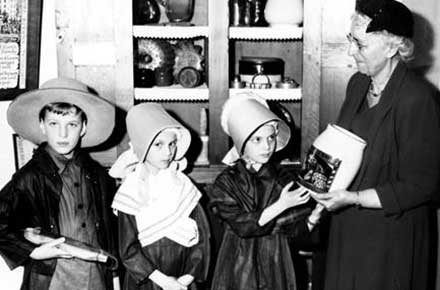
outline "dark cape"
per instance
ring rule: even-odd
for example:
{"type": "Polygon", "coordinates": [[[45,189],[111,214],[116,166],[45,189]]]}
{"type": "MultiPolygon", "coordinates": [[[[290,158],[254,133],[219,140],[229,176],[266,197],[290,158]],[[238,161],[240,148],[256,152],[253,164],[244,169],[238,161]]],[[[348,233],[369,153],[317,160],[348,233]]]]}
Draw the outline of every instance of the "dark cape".
{"type": "Polygon", "coordinates": [[[305,206],[288,210],[264,226],[259,226],[258,221],[264,209],[275,202],[279,198],[282,188],[293,179],[293,174],[280,166],[271,163],[265,164],[257,173],[247,169],[241,159],[236,165],[227,168],[218,176],[209,193],[210,197],[210,206],[215,214],[225,223],[225,229],[218,257],[211,288],[213,290],[265,289],[269,290],[291,290],[296,289],[295,275],[289,243],[289,238],[302,237],[310,235],[305,220],[311,209],[305,206]]]}
{"type": "Polygon", "coordinates": [[[207,277],[210,259],[210,232],[207,218],[202,208],[199,203],[191,213],[189,217],[196,221],[199,233],[199,242],[195,245],[191,247],[185,247],[165,237],[149,245],[142,247],[138,239],[138,233],[135,216],[126,214],[122,212],[118,212],[118,219],[120,234],[119,239],[120,255],[121,259],[127,270],[123,288],[125,290],[158,290],[163,289],[148,278],[154,270],[158,270],[166,275],[178,278],[185,274],[190,274],[195,278],[194,282],[187,288],[192,290],[198,289],[198,285],[204,283],[207,277]]]}

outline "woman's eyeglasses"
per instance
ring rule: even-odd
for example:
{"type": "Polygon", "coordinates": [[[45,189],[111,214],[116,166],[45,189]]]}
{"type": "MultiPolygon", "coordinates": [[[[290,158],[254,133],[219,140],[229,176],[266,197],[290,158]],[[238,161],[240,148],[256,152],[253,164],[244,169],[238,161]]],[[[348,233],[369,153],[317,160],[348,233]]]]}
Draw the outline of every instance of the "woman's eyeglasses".
{"type": "Polygon", "coordinates": [[[354,36],[350,33],[346,35],[347,39],[350,43],[351,44],[355,44],[356,48],[360,51],[366,48],[368,46],[366,45],[365,45],[359,42],[359,40],[353,37],[354,36]]]}

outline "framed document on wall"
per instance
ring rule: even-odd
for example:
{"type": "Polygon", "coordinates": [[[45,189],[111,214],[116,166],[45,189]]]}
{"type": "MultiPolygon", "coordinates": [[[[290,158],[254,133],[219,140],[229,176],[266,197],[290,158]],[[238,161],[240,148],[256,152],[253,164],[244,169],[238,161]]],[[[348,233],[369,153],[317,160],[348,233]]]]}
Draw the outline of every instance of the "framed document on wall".
{"type": "Polygon", "coordinates": [[[36,145],[14,133],[12,136],[13,140],[14,154],[14,158],[16,170],[18,170],[24,165],[31,159],[33,154],[37,147],[36,145]]]}
{"type": "Polygon", "coordinates": [[[12,100],[18,95],[27,90],[38,88],[39,61],[40,53],[41,20],[42,10],[42,0],[2,0],[0,8],[0,100],[12,100]]]}

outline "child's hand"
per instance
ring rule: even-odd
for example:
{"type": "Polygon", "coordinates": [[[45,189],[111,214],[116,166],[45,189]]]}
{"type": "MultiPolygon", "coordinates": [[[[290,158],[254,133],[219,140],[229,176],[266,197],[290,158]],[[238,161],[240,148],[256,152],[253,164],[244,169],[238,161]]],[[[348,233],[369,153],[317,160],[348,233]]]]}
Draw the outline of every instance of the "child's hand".
{"type": "Polygon", "coordinates": [[[72,258],[73,256],[69,253],[60,249],[58,246],[59,245],[65,242],[65,238],[63,237],[43,244],[33,250],[30,255],[31,258],[37,260],[41,260],[55,258],[72,258]]]}
{"type": "Polygon", "coordinates": [[[318,224],[321,217],[322,213],[325,208],[322,204],[317,203],[315,207],[307,219],[307,223],[309,230],[311,230],[318,224]]]}
{"type": "Polygon", "coordinates": [[[194,277],[193,276],[189,274],[184,274],[186,275],[183,275],[177,279],[178,282],[186,286],[188,286],[194,281],[194,277]]]}
{"type": "Polygon", "coordinates": [[[166,276],[161,283],[161,285],[162,289],[167,290],[187,290],[187,286],[180,283],[179,282],[175,277],[170,276],[166,276]]]}
{"type": "Polygon", "coordinates": [[[305,203],[310,199],[310,195],[306,189],[302,187],[300,187],[292,191],[288,191],[292,186],[294,182],[293,181],[289,183],[282,189],[282,191],[279,200],[279,202],[283,204],[286,208],[288,208],[300,205],[305,203]]]}

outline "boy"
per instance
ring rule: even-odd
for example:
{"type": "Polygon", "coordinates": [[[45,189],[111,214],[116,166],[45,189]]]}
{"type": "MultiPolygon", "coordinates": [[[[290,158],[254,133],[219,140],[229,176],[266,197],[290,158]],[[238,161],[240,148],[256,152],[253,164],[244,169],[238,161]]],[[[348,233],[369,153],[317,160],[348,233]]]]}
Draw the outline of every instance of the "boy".
{"type": "Polygon", "coordinates": [[[24,93],[16,98],[9,106],[7,114],[8,123],[19,135],[39,145],[31,160],[13,176],[11,181],[0,191],[0,253],[10,268],[24,265],[24,272],[22,289],[42,290],[69,289],[90,289],[97,290],[112,289],[112,273],[100,264],[73,258],[71,254],[60,249],[58,245],[64,242],[64,237],[40,246],[31,243],[24,238],[23,233],[24,228],[41,228],[41,232],[46,232],[54,235],[68,237],[115,254],[117,250],[114,240],[110,206],[115,190],[114,184],[102,167],[79,148],[96,146],[106,140],[111,134],[114,124],[114,108],[110,103],[91,92],[87,86],[73,79],[52,79],[43,84],[40,89],[24,93]]]}

